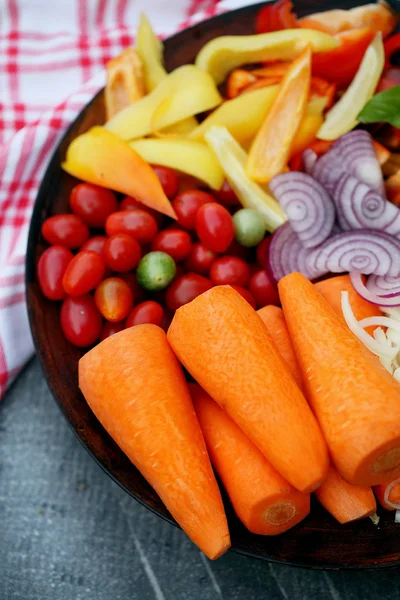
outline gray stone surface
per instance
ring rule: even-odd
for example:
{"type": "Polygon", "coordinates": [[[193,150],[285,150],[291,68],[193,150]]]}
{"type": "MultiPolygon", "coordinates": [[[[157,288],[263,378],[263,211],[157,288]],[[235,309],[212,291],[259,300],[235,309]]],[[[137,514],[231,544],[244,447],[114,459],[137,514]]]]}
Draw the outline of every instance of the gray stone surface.
{"type": "Polygon", "coordinates": [[[101,471],[77,440],[59,411],[47,388],[37,361],[33,361],[11,389],[0,408],[0,600],[290,600],[324,599],[339,600],[396,600],[400,597],[400,571],[360,572],[315,572],[269,564],[229,553],[216,562],[211,563],[193,546],[182,532],[157,517],[129,497],[101,471]]]}

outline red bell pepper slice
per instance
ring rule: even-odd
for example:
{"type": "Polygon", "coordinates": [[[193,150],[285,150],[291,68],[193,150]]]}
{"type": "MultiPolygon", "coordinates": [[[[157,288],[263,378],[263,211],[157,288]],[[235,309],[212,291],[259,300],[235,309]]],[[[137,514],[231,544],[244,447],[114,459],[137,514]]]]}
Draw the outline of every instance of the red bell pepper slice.
{"type": "Polygon", "coordinates": [[[293,3],[289,0],[279,0],[273,4],[268,5],[261,9],[257,15],[255,29],[257,34],[264,33],[286,29],[297,28],[297,19],[293,12],[293,3]]]}
{"type": "Polygon", "coordinates": [[[385,57],[385,68],[389,68],[392,66],[391,61],[392,56],[396,51],[400,50],[400,33],[391,36],[384,41],[385,57]]]}

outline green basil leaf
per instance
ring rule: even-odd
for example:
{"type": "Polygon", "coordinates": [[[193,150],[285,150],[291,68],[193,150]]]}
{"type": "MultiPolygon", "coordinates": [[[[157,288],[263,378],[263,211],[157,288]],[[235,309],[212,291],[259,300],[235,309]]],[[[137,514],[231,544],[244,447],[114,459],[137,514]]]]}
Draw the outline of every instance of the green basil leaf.
{"type": "Polygon", "coordinates": [[[358,120],[364,123],[387,122],[396,127],[400,127],[400,84],[373,96],[364,107],[358,117],[358,120]]]}

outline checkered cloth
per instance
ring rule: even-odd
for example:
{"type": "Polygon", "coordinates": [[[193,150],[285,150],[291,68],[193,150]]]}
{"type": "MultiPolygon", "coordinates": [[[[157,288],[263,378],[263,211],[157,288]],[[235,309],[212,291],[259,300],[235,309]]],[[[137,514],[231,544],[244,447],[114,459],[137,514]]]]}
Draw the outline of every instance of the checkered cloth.
{"type": "Polygon", "coordinates": [[[251,0],[76,0],[1,0],[0,5],[0,398],[34,351],[27,318],[24,287],[24,266],[28,229],[32,207],[50,155],[65,129],[81,109],[104,83],[104,66],[107,61],[133,42],[140,13],[144,10],[160,37],[165,37],[213,15],[247,4],[252,4],[251,0]]]}

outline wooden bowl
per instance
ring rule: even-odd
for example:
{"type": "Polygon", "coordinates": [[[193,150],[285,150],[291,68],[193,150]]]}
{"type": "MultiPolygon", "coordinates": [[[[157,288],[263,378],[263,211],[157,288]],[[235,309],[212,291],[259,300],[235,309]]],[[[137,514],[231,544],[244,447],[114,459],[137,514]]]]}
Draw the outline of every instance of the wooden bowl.
{"type": "MultiPolygon", "coordinates": [[[[26,278],[28,310],[34,342],[48,384],[64,415],[83,444],[98,463],[124,490],[161,517],[176,525],[157,495],[109,436],[90,410],[78,388],[77,379],[77,362],[83,352],[69,344],[62,334],[59,322],[60,305],[44,298],[40,291],[36,276],[36,264],[45,247],[39,233],[43,220],[50,215],[68,211],[69,194],[76,181],[61,170],[60,163],[71,140],[91,126],[104,123],[103,93],[101,91],[84,109],[63,137],[49,164],[39,191],[33,213],[28,242],[26,278]]],[[[225,496],[232,540],[232,549],[240,553],[274,562],[313,568],[370,568],[400,565],[400,525],[395,525],[393,513],[382,512],[379,527],[375,527],[369,519],[341,526],[315,502],[309,517],[288,532],[276,537],[257,536],[248,532],[235,516],[225,496]]],[[[233,34],[248,34],[254,32],[254,19],[260,4],[221,15],[179,33],[165,42],[165,58],[168,71],[193,60],[204,43],[220,35],[233,34]]],[[[296,8],[300,15],[322,8],[319,1],[298,1],[296,8]]],[[[343,8],[355,6],[357,2],[325,2],[325,8],[343,8]]]]}

